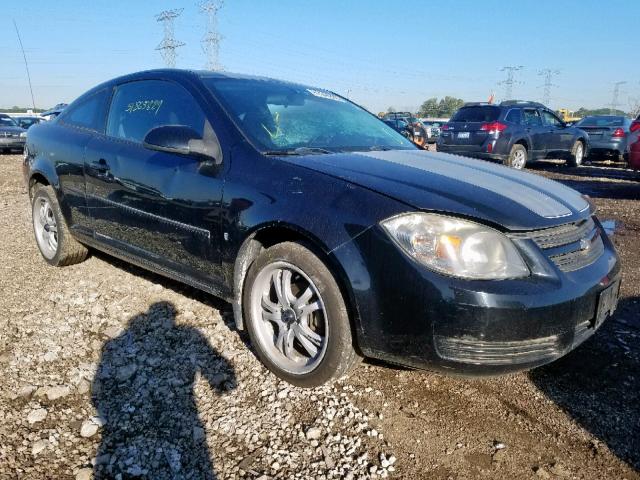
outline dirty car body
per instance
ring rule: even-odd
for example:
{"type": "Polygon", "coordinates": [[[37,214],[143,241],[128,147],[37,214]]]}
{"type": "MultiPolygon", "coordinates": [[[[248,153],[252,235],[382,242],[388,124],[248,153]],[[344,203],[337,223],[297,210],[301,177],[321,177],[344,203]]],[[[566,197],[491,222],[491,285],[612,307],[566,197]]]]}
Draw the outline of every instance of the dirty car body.
{"type": "Polygon", "coordinates": [[[271,80],[216,73],[161,70],[128,75],[100,85],[69,106],[58,119],[29,129],[24,173],[31,192],[38,182],[53,186],[71,235],[84,244],[222,297],[233,304],[237,327],[247,326],[241,300],[246,273],[262,248],[285,241],[303,242],[324,261],[343,293],[353,331],[354,346],[360,354],[415,367],[466,375],[498,374],[535,367],[561,357],[591,335],[614,309],[620,278],[619,260],[588,202],[575,191],[544,178],[476,160],[440,153],[421,151],[370,115],[373,127],[388,129],[389,144],[351,145],[348,133],[337,132],[331,143],[321,139],[274,149],[279,129],[287,127],[275,121],[297,105],[297,100],[276,99],[278,112],[238,107],[234,95],[245,100],[260,89],[291,90],[293,96],[318,97],[330,112],[334,101],[342,108],[357,108],[345,99],[327,91],[271,80]],[[205,157],[150,149],[118,126],[118,116],[161,107],[162,81],[177,87],[197,105],[210,128],[201,134],[215,141],[214,154],[205,157]],[[446,249],[471,249],[469,255],[482,264],[482,252],[454,235],[430,237],[429,229],[415,237],[412,223],[461,225],[500,240],[521,270],[496,279],[447,271],[448,264],[429,264],[421,254],[452,259],[446,249]],[[73,117],[77,107],[95,101],[95,116],[83,124],[73,117]],[[119,99],[119,88],[140,83],[139,98],[119,99]],[[246,125],[265,115],[269,116],[253,131],[246,125]],[[437,253],[426,253],[435,237],[437,253]]]}

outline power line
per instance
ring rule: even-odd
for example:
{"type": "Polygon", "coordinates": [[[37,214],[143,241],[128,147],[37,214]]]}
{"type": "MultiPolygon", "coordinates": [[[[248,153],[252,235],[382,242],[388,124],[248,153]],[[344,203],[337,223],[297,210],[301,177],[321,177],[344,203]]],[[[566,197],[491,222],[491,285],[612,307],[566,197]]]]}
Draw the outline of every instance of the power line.
{"type": "Polygon", "coordinates": [[[515,80],[515,73],[523,69],[525,67],[520,65],[521,66],[505,66],[499,71],[506,72],[507,78],[497,84],[505,86],[505,100],[511,100],[513,93],[513,86],[517,84],[522,84],[523,82],[515,80]]]}
{"type": "Polygon", "coordinates": [[[614,85],[612,97],[612,101],[610,107],[610,114],[613,115],[617,109],[619,102],[620,86],[625,84],[628,82],[624,81],[619,81],[614,84],[614,85]]]}
{"type": "Polygon", "coordinates": [[[164,33],[164,37],[160,44],[156,48],[161,54],[168,68],[174,68],[176,64],[176,49],[185,45],[185,43],[176,40],[174,34],[174,20],[182,13],[183,9],[176,9],[172,10],[166,10],[155,16],[156,20],[163,23],[164,33]]]}
{"type": "Polygon", "coordinates": [[[558,75],[560,72],[559,70],[555,70],[548,68],[539,71],[538,75],[544,76],[546,82],[540,87],[544,88],[543,94],[542,103],[547,106],[550,104],[551,96],[551,91],[552,87],[559,87],[552,82],[554,76],[558,75]]]}
{"type": "Polygon", "coordinates": [[[26,70],[29,86],[32,102],[33,108],[35,112],[36,109],[35,103],[30,74],[26,56],[17,25],[14,18],[13,22],[17,35],[19,43],[22,53],[26,70]]]}
{"type": "Polygon", "coordinates": [[[209,0],[200,4],[200,11],[207,15],[207,30],[201,42],[203,50],[207,58],[206,69],[215,71],[224,70],[219,61],[219,55],[220,43],[223,37],[218,33],[217,16],[218,11],[222,8],[224,0],[209,0]]]}

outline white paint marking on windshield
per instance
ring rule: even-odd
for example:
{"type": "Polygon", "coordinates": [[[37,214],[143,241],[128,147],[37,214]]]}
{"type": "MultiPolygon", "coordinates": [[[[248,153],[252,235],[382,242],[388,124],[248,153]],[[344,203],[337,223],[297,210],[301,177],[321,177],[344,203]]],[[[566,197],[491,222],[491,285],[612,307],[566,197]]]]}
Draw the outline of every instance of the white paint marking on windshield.
{"type": "Polygon", "coordinates": [[[309,93],[317,97],[330,100],[346,103],[346,101],[337,95],[330,92],[313,89],[306,89],[309,93]]]}

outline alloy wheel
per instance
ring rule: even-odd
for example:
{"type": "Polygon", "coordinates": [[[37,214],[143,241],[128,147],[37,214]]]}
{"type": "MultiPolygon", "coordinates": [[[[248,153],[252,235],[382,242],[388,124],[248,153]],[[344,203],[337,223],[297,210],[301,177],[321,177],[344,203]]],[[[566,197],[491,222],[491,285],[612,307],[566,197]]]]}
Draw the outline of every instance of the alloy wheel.
{"type": "Polygon", "coordinates": [[[526,163],[526,155],[525,151],[519,149],[515,152],[512,163],[512,167],[516,169],[523,169],[526,163]]]}
{"type": "Polygon", "coordinates": [[[35,234],[38,245],[42,253],[47,259],[51,259],[56,255],[58,248],[58,232],[56,218],[50,203],[46,198],[39,197],[34,200],[32,214],[35,234]]]}
{"type": "Polygon", "coordinates": [[[575,161],[576,165],[580,165],[582,163],[584,151],[583,148],[582,143],[578,143],[576,146],[575,155],[575,161]]]}
{"type": "Polygon", "coordinates": [[[327,313],[317,286],[303,271],[290,263],[279,261],[267,265],[256,277],[251,294],[251,305],[253,317],[256,321],[256,335],[262,349],[278,367],[290,373],[300,375],[313,371],[321,362],[327,349],[328,330],[327,313]]]}

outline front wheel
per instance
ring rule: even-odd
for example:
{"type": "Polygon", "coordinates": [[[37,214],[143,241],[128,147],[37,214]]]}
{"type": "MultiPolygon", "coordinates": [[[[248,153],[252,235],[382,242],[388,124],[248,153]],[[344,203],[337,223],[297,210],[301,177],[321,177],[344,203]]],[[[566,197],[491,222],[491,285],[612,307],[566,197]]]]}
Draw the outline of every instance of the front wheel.
{"type": "Polygon", "coordinates": [[[284,242],[264,250],[249,268],[243,293],[243,308],[251,341],[260,360],[277,376],[294,385],[302,387],[313,387],[336,380],[347,373],[358,363],[359,357],[354,348],[348,313],[342,294],[335,279],[329,269],[310,249],[299,243],[284,242]]]}
{"type": "Polygon", "coordinates": [[[582,165],[584,158],[585,151],[583,142],[581,140],[577,140],[574,144],[568,161],[569,166],[578,167],[582,165]]]}

